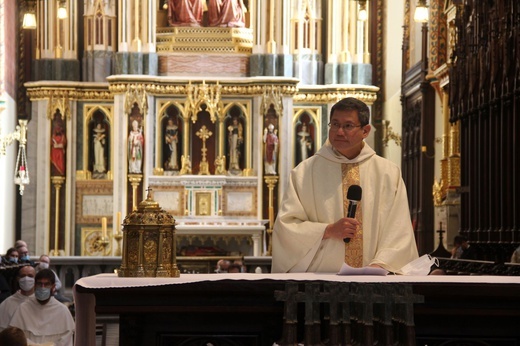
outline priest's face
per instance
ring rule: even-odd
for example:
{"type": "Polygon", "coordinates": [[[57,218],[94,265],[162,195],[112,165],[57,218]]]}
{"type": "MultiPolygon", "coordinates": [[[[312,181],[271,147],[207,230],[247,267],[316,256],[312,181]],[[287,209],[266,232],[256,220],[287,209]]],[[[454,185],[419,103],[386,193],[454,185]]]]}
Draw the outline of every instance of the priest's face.
{"type": "Polygon", "coordinates": [[[364,144],[363,140],[368,136],[371,128],[368,124],[363,126],[359,121],[358,112],[355,110],[335,110],[331,117],[329,125],[329,140],[335,149],[347,158],[352,159],[358,156],[364,144]]]}

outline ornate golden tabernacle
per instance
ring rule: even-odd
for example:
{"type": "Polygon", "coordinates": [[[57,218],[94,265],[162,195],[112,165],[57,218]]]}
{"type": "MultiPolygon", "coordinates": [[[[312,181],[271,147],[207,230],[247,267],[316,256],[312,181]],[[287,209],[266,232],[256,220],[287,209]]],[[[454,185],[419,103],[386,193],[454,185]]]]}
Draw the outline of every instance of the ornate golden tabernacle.
{"type": "Polygon", "coordinates": [[[180,273],[176,261],[176,249],[175,220],[172,215],[160,208],[158,203],[153,200],[151,194],[151,190],[148,191],[147,199],[141,202],[136,210],[126,216],[123,222],[123,245],[122,264],[118,272],[118,277],[179,277],[180,273]]]}

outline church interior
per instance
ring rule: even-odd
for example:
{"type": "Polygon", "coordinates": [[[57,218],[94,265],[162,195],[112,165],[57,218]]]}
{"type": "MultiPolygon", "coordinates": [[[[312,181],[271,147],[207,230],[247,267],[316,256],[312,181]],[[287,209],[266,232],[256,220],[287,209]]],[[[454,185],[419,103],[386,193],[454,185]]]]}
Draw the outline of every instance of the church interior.
{"type": "MultiPolygon", "coordinates": [[[[449,272],[467,275],[520,276],[520,253],[520,185],[518,170],[520,166],[520,2],[509,0],[195,0],[0,0],[0,182],[4,191],[0,197],[1,255],[19,239],[26,241],[32,257],[48,254],[64,285],[64,293],[72,298],[75,284],[80,278],[116,271],[128,246],[158,246],[126,240],[136,212],[158,207],[175,219],[176,241],[174,248],[179,274],[213,274],[220,260],[241,262],[246,273],[270,273],[272,229],[292,169],[318,151],[327,139],[330,108],[339,100],[352,96],[369,104],[371,132],[366,141],[378,154],[399,165],[406,186],[414,234],[420,255],[433,254],[449,272]],[[454,238],[462,234],[475,251],[472,260],[450,259],[454,238]]],[[[520,345],[520,334],[508,329],[501,340],[485,335],[486,345],[520,345]]],[[[129,326],[140,321],[138,315],[123,315],[128,345],[140,344],[129,326]]],[[[283,329],[253,342],[247,338],[238,344],[259,345],[288,334],[285,317],[283,329]]],[[[121,312],[106,302],[117,298],[110,294],[97,298],[104,313],[121,312]]],[[[419,310],[415,323],[430,321],[429,309],[419,310]]],[[[161,345],[180,344],[178,338],[163,336],[161,345]]],[[[506,297],[520,307],[520,297],[507,289],[506,297]]],[[[423,337],[417,344],[441,345],[440,341],[423,337]]],[[[145,333],[154,333],[160,322],[157,316],[145,333]]],[[[423,285],[416,291],[425,296],[436,295],[423,285]]],[[[197,305],[187,288],[178,290],[197,305]]],[[[497,311],[514,314],[503,303],[497,311]]],[[[243,290],[224,286],[241,297],[243,290]]],[[[489,294],[498,299],[501,286],[489,294]]],[[[417,334],[430,335],[430,329],[417,330],[417,334]]],[[[259,307],[245,304],[251,313],[259,307]]],[[[156,297],[168,299],[160,289],[156,297]]],[[[276,284],[264,290],[281,289],[276,284]]]]}

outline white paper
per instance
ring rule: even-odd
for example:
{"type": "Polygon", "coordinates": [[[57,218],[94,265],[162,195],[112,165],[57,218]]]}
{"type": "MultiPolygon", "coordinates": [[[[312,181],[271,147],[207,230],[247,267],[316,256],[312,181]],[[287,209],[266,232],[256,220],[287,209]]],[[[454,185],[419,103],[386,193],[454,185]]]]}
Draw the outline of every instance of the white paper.
{"type": "Polygon", "coordinates": [[[382,268],[376,267],[371,267],[367,266],[359,268],[355,268],[350,266],[345,263],[344,262],[340,270],[337,274],[338,275],[375,275],[384,276],[390,273],[386,270],[382,268]]]}

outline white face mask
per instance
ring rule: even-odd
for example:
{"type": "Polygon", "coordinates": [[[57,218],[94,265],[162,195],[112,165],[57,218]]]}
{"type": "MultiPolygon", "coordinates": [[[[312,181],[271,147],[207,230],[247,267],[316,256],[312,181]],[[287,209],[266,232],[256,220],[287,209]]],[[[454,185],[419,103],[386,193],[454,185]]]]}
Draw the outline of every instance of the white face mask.
{"type": "Polygon", "coordinates": [[[19,279],[19,285],[22,290],[26,292],[32,290],[34,286],[35,279],[33,277],[29,277],[27,276],[19,279]]]}
{"type": "Polygon", "coordinates": [[[39,265],[40,269],[48,269],[49,267],[49,263],[44,262],[40,262],[39,265]]]}
{"type": "Polygon", "coordinates": [[[424,276],[429,274],[433,265],[439,265],[438,259],[427,254],[426,254],[411,262],[407,264],[401,268],[403,275],[424,276]]]}

